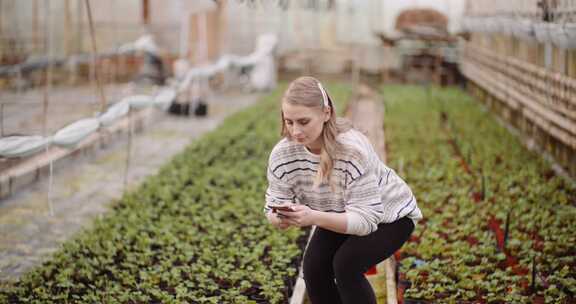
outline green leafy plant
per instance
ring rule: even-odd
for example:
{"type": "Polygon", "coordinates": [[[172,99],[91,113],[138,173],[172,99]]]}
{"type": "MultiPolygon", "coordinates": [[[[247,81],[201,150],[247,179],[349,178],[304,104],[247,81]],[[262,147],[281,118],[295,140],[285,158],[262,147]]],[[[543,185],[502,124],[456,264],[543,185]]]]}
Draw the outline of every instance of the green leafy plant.
{"type": "MultiPolygon", "coordinates": [[[[49,260],[15,282],[3,283],[0,289],[0,303],[257,303],[286,303],[292,291],[306,236],[306,230],[292,229],[280,232],[267,223],[263,213],[263,198],[266,187],[265,171],[270,150],[279,139],[278,112],[280,95],[287,86],[283,85],[256,105],[228,118],[221,127],[193,143],[135,190],[113,204],[113,208],[104,218],[96,220],[91,227],[64,244],[49,260]]],[[[346,85],[331,84],[326,86],[339,107],[348,100],[350,90],[346,85]]]]}
{"type": "Polygon", "coordinates": [[[427,99],[423,89],[413,86],[384,86],[382,90],[386,107],[385,127],[389,164],[397,164],[402,159],[406,179],[413,189],[425,218],[416,226],[415,237],[403,247],[400,256],[417,258],[422,261],[418,266],[411,260],[401,263],[400,270],[412,283],[405,293],[405,298],[447,302],[531,303],[533,297],[546,295],[547,301],[560,303],[574,301],[574,273],[564,273],[561,269],[574,269],[574,245],[576,236],[570,228],[576,217],[576,189],[563,179],[552,174],[547,164],[536,155],[525,150],[520,143],[494,120],[490,113],[482,109],[476,101],[457,89],[430,89],[431,96],[427,99]],[[506,246],[498,246],[494,232],[487,224],[493,217],[504,237],[508,230],[506,246]],[[531,260],[537,258],[538,272],[535,291],[529,289],[531,260]]]}

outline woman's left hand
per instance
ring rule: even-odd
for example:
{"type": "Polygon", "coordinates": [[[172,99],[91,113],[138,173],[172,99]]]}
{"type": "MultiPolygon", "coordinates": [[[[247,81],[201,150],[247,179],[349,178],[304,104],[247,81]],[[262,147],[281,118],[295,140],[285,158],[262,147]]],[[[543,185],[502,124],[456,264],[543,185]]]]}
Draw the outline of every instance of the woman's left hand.
{"type": "Polygon", "coordinates": [[[292,225],[300,227],[305,227],[309,226],[314,225],[315,216],[315,211],[307,206],[303,205],[293,205],[292,207],[294,211],[278,211],[278,213],[285,216],[284,220],[288,222],[292,225]]]}

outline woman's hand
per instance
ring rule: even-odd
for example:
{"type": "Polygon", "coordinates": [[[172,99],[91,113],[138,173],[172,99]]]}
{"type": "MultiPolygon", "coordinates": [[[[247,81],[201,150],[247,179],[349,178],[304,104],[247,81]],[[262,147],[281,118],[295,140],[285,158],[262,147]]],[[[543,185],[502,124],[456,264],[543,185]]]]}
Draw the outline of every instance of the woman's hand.
{"type": "Polygon", "coordinates": [[[305,227],[310,226],[315,224],[315,211],[304,205],[293,205],[292,207],[293,211],[283,211],[279,210],[278,213],[285,217],[281,220],[288,223],[293,226],[301,227],[305,227]]]}
{"type": "Polygon", "coordinates": [[[293,211],[286,211],[278,210],[277,213],[269,213],[268,216],[269,221],[275,226],[281,229],[285,229],[292,226],[303,227],[314,225],[339,233],[347,233],[347,213],[343,213],[325,212],[314,210],[304,205],[291,205],[293,211]]]}
{"type": "Polygon", "coordinates": [[[271,212],[267,214],[267,218],[270,223],[275,227],[283,230],[289,228],[291,225],[287,220],[277,216],[279,215],[276,213],[271,212]]]}

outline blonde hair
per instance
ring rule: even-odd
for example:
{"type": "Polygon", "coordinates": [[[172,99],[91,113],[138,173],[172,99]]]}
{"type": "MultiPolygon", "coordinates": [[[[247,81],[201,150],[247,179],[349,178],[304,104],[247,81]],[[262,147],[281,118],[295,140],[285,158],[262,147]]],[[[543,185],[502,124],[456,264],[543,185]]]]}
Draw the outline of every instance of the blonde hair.
{"type": "MultiPolygon", "coordinates": [[[[317,188],[320,184],[325,183],[329,184],[334,192],[336,186],[332,182],[332,174],[336,158],[346,149],[344,145],[337,140],[337,135],[343,132],[350,130],[352,126],[348,120],[336,117],[334,105],[328,93],[317,79],[307,76],[302,76],[292,81],[282,98],[282,103],[288,103],[296,105],[300,105],[312,108],[321,108],[325,107],[325,102],[330,107],[330,117],[328,121],[324,123],[321,135],[321,144],[320,163],[318,171],[314,181],[314,187],[317,188]]],[[[281,112],[281,135],[292,141],[292,138],[286,127],[282,111],[281,112]]]]}

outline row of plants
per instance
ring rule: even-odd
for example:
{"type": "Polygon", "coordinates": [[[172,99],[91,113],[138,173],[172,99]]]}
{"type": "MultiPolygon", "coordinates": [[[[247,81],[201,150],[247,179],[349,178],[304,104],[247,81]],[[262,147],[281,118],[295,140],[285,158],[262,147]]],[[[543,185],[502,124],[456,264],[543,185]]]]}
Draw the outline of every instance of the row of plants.
{"type": "Polygon", "coordinates": [[[575,236],[569,225],[576,219],[576,191],[569,182],[553,174],[548,165],[537,156],[529,152],[470,97],[456,89],[421,88],[413,86],[387,86],[382,89],[386,106],[385,129],[389,161],[404,176],[415,192],[425,218],[417,226],[411,239],[396,256],[401,260],[398,280],[405,299],[419,302],[528,303],[541,300],[558,303],[574,301],[576,290],[574,253],[575,236]]]}
{"type": "MultiPolygon", "coordinates": [[[[0,303],[286,303],[291,295],[306,238],[305,231],[297,229],[279,231],[267,223],[263,214],[263,196],[266,186],[265,171],[270,150],[279,139],[279,97],[287,86],[283,85],[256,105],[227,119],[222,126],[193,143],[161,169],[158,174],[149,178],[137,189],[116,202],[104,218],[97,220],[73,239],[64,243],[60,250],[43,264],[14,282],[5,282],[0,285],[0,303]]],[[[336,101],[347,101],[350,92],[346,85],[331,84],[327,87],[336,101]]]]}
{"type": "Polygon", "coordinates": [[[457,104],[447,108],[445,112],[449,118],[453,138],[461,138],[464,144],[457,150],[466,150],[468,155],[468,166],[476,178],[478,188],[482,189],[482,198],[490,203],[492,207],[481,209],[483,216],[489,218],[489,226],[496,236],[498,248],[507,255],[506,264],[517,273],[530,273],[531,279],[530,292],[555,301],[574,298],[576,291],[576,276],[573,271],[576,267],[576,237],[571,226],[576,216],[576,189],[564,179],[556,176],[547,163],[537,155],[529,152],[506,130],[489,118],[490,113],[457,104]],[[476,136],[478,129],[492,135],[484,138],[476,136]]]}

